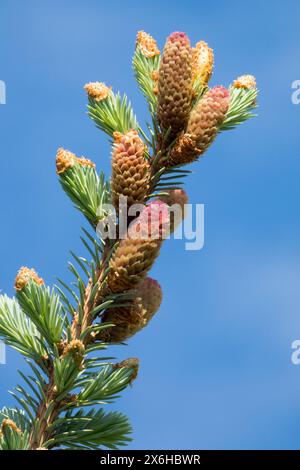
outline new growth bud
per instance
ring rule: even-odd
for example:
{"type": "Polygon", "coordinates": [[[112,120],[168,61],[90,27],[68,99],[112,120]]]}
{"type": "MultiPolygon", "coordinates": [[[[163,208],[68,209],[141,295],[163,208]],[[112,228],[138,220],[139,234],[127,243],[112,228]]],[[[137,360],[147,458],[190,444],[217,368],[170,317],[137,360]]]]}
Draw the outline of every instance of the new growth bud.
{"type": "Polygon", "coordinates": [[[71,152],[62,148],[59,148],[57,152],[56,159],[56,166],[57,174],[61,174],[63,173],[74,166],[76,161],[76,155],[71,152]]]}
{"type": "Polygon", "coordinates": [[[157,43],[155,39],[149,34],[143,31],[139,31],[137,34],[136,45],[139,45],[141,52],[145,57],[150,58],[160,54],[160,52],[157,46],[157,43]]]}
{"type": "Polygon", "coordinates": [[[111,87],[107,87],[104,83],[100,82],[88,82],[84,87],[87,93],[88,97],[95,100],[96,101],[100,101],[104,100],[109,96],[111,91],[111,87]]]}
{"type": "Polygon", "coordinates": [[[34,281],[35,283],[39,285],[43,285],[44,283],[43,279],[39,277],[35,270],[25,267],[21,267],[16,277],[15,282],[15,288],[18,292],[22,290],[27,286],[30,281],[34,281]]]}
{"type": "Polygon", "coordinates": [[[252,75],[243,75],[239,77],[232,83],[232,87],[235,88],[239,89],[240,88],[249,90],[251,89],[255,89],[256,87],[256,80],[254,76],[252,75]]]}
{"type": "Polygon", "coordinates": [[[78,157],[73,153],[63,148],[59,148],[57,152],[56,159],[56,170],[57,174],[62,174],[64,173],[71,168],[76,164],[78,164],[82,166],[83,167],[89,167],[94,168],[95,164],[90,160],[83,157],[78,157]]]}

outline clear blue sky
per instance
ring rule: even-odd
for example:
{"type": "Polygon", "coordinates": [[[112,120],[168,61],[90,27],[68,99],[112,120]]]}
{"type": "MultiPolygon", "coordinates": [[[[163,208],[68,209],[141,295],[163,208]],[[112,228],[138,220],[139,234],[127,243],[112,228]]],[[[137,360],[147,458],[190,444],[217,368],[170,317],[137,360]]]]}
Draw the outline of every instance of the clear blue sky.
{"type": "MultiPolygon", "coordinates": [[[[67,279],[68,250],[83,251],[78,237],[83,220],[62,192],[55,175],[54,160],[57,147],[62,146],[96,161],[98,168],[109,172],[109,148],[106,138],[94,126],[85,113],[86,98],[82,86],[88,81],[99,80],[127,92],[141,121],[146,117],[146,105],[135,84],[130,64],[137,30],[143,29],[154,35],[162,48],[165,37],[174,30],[186,31],[193,42],[204,38],[215,51],[215,72],[212,83],[228,85],[238,74],[254,73],[261,91],[259,117],[231,132],[220,136],[211,150],[194,168],[195,172],[186,183],[191,202],[205,204],[205,246],[202,251],[187,252],[182,241],[167,242],[152,274],[163,286],[164,302],[158,315],[146,329],[124,347],[113,350],[119,359],[137,356],[142,360],[139,378],[115,406],[129,415],[134,427],[134,441],[130,448],[160,449],[300,448],[300,368],[291,364],[291,341],[300,338],[300,173],[299,144],[300,106],[291,104],[291,83],[300,77],[300,3],[296,1],[190,1],[185,2],[66,0],[1,0],[0,77],[7,84],[7,104],[0,107],[1,205],[0,260],[0,289],[12,296],[15,273],[21,265],[33,266],[51,284],[57,275],[67,279]]],[[[6,391],[13,388],[18,379],[16,369],[25,366],[19,355],[9,349],[7,366],[0,365],[0,405],[13,403],[6,391]]]]}

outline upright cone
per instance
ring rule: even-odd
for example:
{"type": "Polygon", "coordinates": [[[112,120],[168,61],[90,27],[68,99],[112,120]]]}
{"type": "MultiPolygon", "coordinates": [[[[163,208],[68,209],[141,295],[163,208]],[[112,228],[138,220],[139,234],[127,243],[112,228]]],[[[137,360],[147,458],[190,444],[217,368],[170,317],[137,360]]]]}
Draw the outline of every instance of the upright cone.
{"type": "Polygon", "coordinates": [[[159,123],[163,131],[170,131],[169,140],[171,141],[185,128],[190,112],[193,92],[192,87],[192,54],[189,40],[185,33],[179,32],[173,32],[166,41],[159,70],[158,91],[158,117],[159,123]]]}
{"type": "Polygon", "coordinates": [[[19,291],[23,290],[28,284],[31,281],[35,282],[38,285],[43,285],[44,283],[43,279],[39,277],[35,270],[25,267],[21,267],[16,277],[15,282],[15,288],[18,292],[19,291]]]}
{"type": "Polygon", "coordinates": [[[95,168],[95,164],[90,160],[85,158],[86,157],[78,157],[73,153],[63,148],[59,148],[56,155],[56,170],[58,175],[61,175],[71,168],[75,166],[74,165],[78,164],[83,167],[88,167],[95,168]]]}
{"type": "Polygon", "coordinates": [[[149,34],[143,31],[138,31],[137,36],[136,43],[140,48],[142,54],[147,58],[151,58],[155,56],[160,54],[160,52],[157,46],[157,43],[155,39],[149,34]]]}
{"type": "Polygon", "coordinates": [[[136,296],[131,306],[125,307],[113,308],[106,311],[102,318],[102,323],[111,323],[115,325],[100,332],[97,339],[107,342],[123,342],[146,326],[147,324],[158,310],[162,300],[162,291],[158,282],[150,278],[146,278],[141,282],[136,290],[136,296]]]}
{"type": "Polygon", "coordinates": [[[89,98],[99,102],[106,99],[110,94],[111,92],[111,87],[107,87],[104,83],[100,82],[89,82],[83,87],[86,91],[89,98]]]}
{"type": "Polygon", "coordinates": [[[235,88],[239,89],[243,89],[248,90],[257,88],[256,87],[256,81],[255,76],[247,74],[249,75],[244,75],[240,76],[232,83],[232,87],[235,88]]]}

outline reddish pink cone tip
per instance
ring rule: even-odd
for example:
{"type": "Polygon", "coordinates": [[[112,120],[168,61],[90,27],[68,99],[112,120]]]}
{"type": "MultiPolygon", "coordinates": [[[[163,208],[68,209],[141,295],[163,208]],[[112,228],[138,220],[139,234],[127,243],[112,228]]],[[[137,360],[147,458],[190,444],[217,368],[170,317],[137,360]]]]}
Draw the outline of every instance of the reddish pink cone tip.
{"type": "Polygon", "coordinates": [[[139,228],[138,232],[142,238],[160,238],[163,234],[168,229],[170,222],[170,213],[168,205],[162,201],[158,200],[152,202],[148,205],[144,207],[144,208],[133,224],[138,226],[139,228]]]}
{"type": "Polygon", "coordinates": [[[168,37],[167,41],[169,41],[173,43],[175,42],[179,42],[184,45],[189,45],[190,43],[188,36],[183,32],[179,32],[178,31],[171,33],[172,34],[168,37]]]}
{"type": "Polygon", "coordinates": [[[228,89],[222,86],[218,85],[209,90],[205,96],[207,97],[216,98],[227,98],[229,97],[229,93],[228,89]]]}

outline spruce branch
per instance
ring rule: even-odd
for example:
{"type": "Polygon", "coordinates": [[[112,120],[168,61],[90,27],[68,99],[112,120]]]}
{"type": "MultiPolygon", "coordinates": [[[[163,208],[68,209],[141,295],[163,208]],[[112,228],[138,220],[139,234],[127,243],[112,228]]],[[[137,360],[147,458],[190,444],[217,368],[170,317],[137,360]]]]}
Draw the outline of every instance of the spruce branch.
{"type": "Polygon", "coordinates": [[[85,87],[89,99],[88,112],[97,127],[113,138],[111,181],[106,181],[103,172],[97,173],[94,162],[61,148],[57,151],[56,168],[60,183],[65,193],[87,220],[93,232],[83,229],[82,242],[87,253],[84,257],[71,252],[72,260],[68,264],[72,279],[71,283],[58,279],[59,286],[48,287],[33,269],[21,268],[15,280],[16,298],[0,295],[0,338],[24,355],[30,372],[26,374],[20,371],[22,381],[12,393],[21,409],[3,409],[0,413],[0,449],[48,450],[60,448],[81,450],[105,448],[114,449],[130,442],[131,427],[126,416],[116,412],[106,412],[105,407],[118,398],[120,393],[137,378],[139,360],[134,357],[117,363],[104,353],[111,344],[122,344],[145,327],[158,310],[162,299],[162,291],[158,282],[150,278],[148,274],[159,254],[164,239],[169,232],[173,232],[184,217],[184,206],[189,200],[183,188],[184,178],[191,173],[182,167],[199,159],[207,150],[221,131],[230,129],[250,118],[256,105],[257,91],[254,77],[247,75],[235,80],[229,90],[220,86],[209,88],[208,83],[213,69],[213,52],[203,40],[193,48],[185,33],[173,32],[167,40],[161,57],[155,40],[142,30],[138,34],[133,66],[137,83],[149,103],[152,125],[148,125],[149,137],[140,128],[127,96],[116,94],[102,82],[88,83],[85,87]],[[120,200],[126,197],[130,210],[136,203],[140,204],[139,214],[127,216],[125,224],[126,237],[121,237],[120,200]],[[110,238],[93,233],[100,222],[113,227],[116,236],[110,238]],[[183,210],[178,221],[169,214],[174,204],[183,210]],[[138,238],[130,237],[131,228],[136,228],[142,236],[138,238]],[[155,233],[149,235],[153,220],[157,222],[155,233]],[[112,203],[111,211],[106,207],[112,203]]]}

